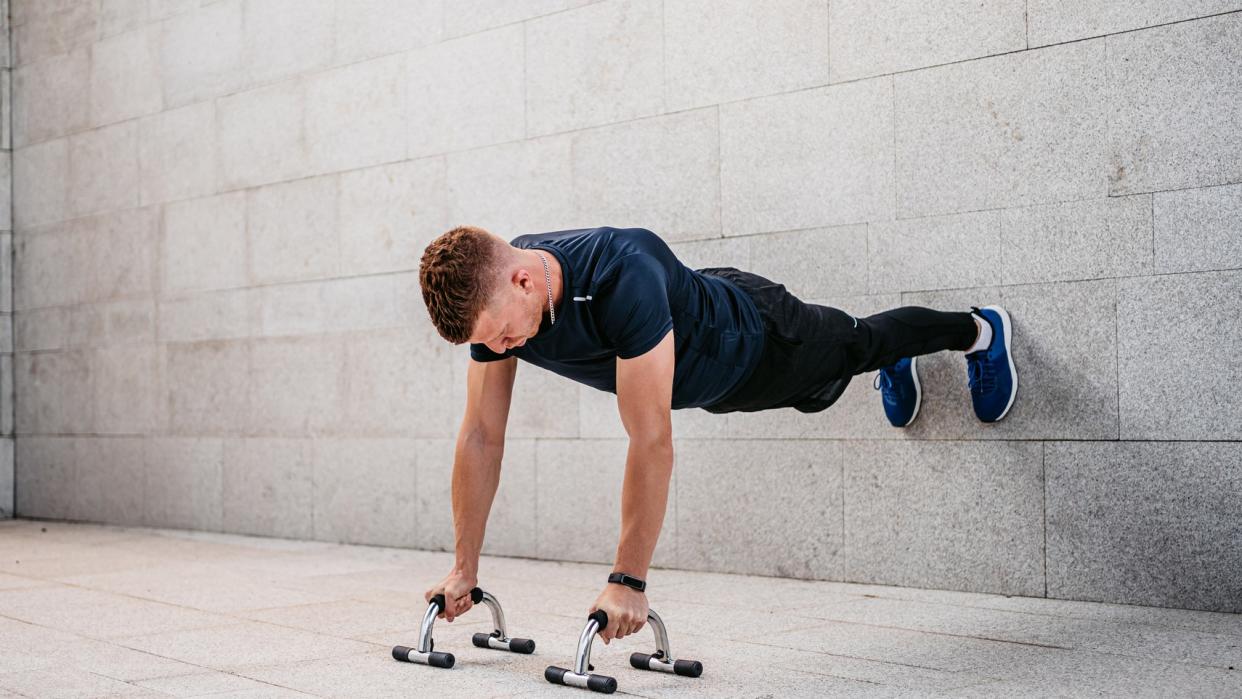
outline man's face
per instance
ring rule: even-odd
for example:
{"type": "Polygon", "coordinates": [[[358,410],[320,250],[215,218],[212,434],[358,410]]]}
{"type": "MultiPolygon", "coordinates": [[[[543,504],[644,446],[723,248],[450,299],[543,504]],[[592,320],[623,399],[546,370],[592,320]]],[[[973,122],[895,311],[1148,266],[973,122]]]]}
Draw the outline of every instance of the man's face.
{"type": "Polygon", "coordinates": [[[542,319],[542,306],[535,297],[533,284],[526,273],[520,272],[521,278],[499,290],[492,304],[481,312],[469,342],[485,344],[494,353],[501,354],[511,347],[521,346],[537,333],[542,319]]]}

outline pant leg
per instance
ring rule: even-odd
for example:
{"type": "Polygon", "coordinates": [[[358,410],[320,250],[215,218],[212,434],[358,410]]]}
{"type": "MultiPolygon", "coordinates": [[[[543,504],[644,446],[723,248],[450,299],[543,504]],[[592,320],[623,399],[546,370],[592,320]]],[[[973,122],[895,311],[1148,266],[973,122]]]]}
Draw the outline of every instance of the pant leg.
{"type": "Polygon", "coordinates": [[[855,347],[849,352],[853,375],[869,372],[894,363],[901,359],[946,350],[961,351],[971,347],[977,335],[977,327],[970,312],[946,312],[918,306],[905,306],[858,319],[858,332],[855,347]]]}

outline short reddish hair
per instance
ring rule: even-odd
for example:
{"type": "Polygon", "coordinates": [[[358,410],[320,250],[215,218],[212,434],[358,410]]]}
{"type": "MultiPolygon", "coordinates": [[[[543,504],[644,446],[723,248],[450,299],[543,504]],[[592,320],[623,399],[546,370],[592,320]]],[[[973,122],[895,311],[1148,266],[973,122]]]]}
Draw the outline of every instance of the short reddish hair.
{"type": "Polygon", "coordinates": [[[489,305],[495,292],[499,286],[497,277],[504,260],[500,240],[484,229],[472,226],[458,226],[438,237],[428,245],[420,261],[419,276],[422,294],[432,322],[441,336],[453,344],[467,342],[482,310],[489,305]]]}

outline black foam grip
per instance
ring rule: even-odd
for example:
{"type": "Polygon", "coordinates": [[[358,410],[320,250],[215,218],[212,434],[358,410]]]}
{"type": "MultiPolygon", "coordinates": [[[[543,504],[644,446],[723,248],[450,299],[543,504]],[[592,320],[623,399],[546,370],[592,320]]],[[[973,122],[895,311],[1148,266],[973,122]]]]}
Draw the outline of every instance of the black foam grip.
{"type": "Polygon", "coordinates": [[[615,678],[607,676],[593,674],[588,676],[588,684],[587,688],[592,691],[610,694],[616,692],[617,684],[615,678]]]}
{"type": "Polygon", "coordinates": [[[633,652],[630,657],[630,662],[631,666],[637,669],[646,670],[650,669],[649,662],[652,656],[651,655],[638,652],[633,652]]]}
{"type": "Polygon", "coordinates": [[[431,652],[428,656],[428,664],[433,666],[447,669],[452,668],[455,662],[455,658],[453,654],[449,653],[431,652]]]}
{"type": "Polygon", "coordinates": [[[604,630],[608,624],[608,615],[603,609],[597,609],[588,616],[588,620],[592,619],[596,620],[599,626],[598,631],[604,630]]]}
{"type": "Polygon", "coordinates": [[[548,666],[545,671],[544,676],[547,681],[554,684],[565,684],[564,680],[564,676],[568,671],[567,669],[554,666],[548,666]]]}
{"type": "Polygon", "coordinates": [[[509,642],[510,651],[525,654],[532,654],[535,649],[535,643],[532,639],[512,638],[509,642]]]}
{"type": "Polygon", "coordinates": [[[674,670],[675,674],[688,677],[700,677],[703,671],[702,662],[695,660],[674,660],[674,670]]]}
{"type": "Polygon", "coordinates": [[[493,637],[489,634],[480,632],[475,632],[472,637],[472,642],[476,647],[483,648],[490,648],[488,641],[488,639],[493,637]]]}
{"type": "Polygon", "coordinates": [[[409,654],[412,649],[408,647],[397,645],[392,650],[392,655],[397,660],[405,662],[409,662],[409,654]]]}
{"type": "Polygon", "coordinates": [[[470,593],[471,599],[473,604],[479,604],[483,599],[483,590],[478,587],[474,587],[470,593]]]}
{"type": "Polygon", "coordinates": [[[440,613],[446,609],[446,603],[444,594],[438,593],[431,598],[429,604],[433,604],[438,605],[440,613]]]}

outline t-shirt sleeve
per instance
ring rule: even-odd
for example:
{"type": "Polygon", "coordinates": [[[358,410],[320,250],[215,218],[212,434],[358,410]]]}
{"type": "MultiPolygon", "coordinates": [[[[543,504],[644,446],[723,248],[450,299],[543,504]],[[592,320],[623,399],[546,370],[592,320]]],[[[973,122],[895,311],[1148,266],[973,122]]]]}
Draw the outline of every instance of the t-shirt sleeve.
{"type": "Polygon", "coordinates": [[[602,318],[602,330],[615,348],[619,358],[628,359],[642,355],[658,344],[674,326],[668,296],[668,276],[658,259],[649,255],[633,254],[618,262],[615,282],[608,294],[607,309],[602,318]]]}
{"type": "Polygon", "coordinates": [[[488,349],[486,345],[482,343],[470,343],[469,348],[471,358],[480,362],[487,362],[505,359],[511,356],[507,351],[503,354],[498,354],[488,349]]]}

